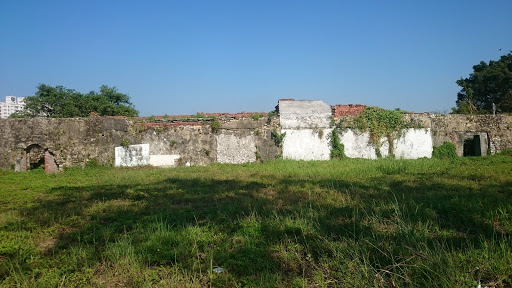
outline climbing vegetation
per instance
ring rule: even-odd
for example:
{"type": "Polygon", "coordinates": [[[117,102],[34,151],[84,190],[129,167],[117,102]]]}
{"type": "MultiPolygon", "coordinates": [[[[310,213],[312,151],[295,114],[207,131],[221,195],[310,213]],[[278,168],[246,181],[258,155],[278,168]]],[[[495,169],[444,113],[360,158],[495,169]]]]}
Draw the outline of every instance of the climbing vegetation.
{"type": "Polygon", "coordinates": [[[330,158],[333,159],[341,159],[346,158],[346,156],[344,152],[344,146],[340,141],[339,128],[335,127],[328,136],[329,142],[331,147],[330,158]]]}
{"type": "Polygon", "coordinates": [[[381,153],[380,148],[383,143],[379,140],[383,137],[386,137],[389,145],[389,155],[392,156],[394,152],[393,139],[398,137],[403,129],[407,128],[407,124],[403,117],[405,113],[405,111],[399,109],[391,110],[384,109],[379,107],[372,106],[366,108],[359,116],[354,119],[354,128],[355,128],[361,131],[368,131],[370,135],[370,139],[369,140],[370,144],[374,146],[378,157],[381,158],[381,153]]]}

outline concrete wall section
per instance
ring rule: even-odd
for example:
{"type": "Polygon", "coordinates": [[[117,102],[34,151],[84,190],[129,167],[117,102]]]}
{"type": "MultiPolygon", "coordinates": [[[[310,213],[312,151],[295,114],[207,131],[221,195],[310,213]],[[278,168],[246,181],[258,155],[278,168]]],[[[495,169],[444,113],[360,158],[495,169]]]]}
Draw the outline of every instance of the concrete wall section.
{"type": "Polygon", "coordinates": [[[283,129],[319,128],[329,128],[330,126],[332,112],[331,107],[322,101],[318,100],[312,101],[279,101],[280,124],[283,129]]]}
{"type": "MultiPolygon", "coordinates": [[[[414,159],[425,157],[431,158],[432,152],[432,139],[430,129],[407,129],[402,132],[402,136],[393,141],[394,152],[395,158],[414,159]]],[[[375,147],[369,143],[369,132],[356,132],[347,128],[340,136],[340,142],[343,143],[345,150],[345,155],[350,158],[357,158],[376,159],[377,157],[375,147]]],[[[380,150],[382,157],[387,157],[389,154],[389,144],[384,136],[380,141],[381,145],[380,150]]]]}
{"type": "Polygon", "coordinates": [[[177,161],[182,157],[179,155],[149,155],[149,165],[160,167],[170,167],[177,166],[177,161]]]}
{"type": "Polygon", "coordinates": [[[401,138],[394,140],[394,150],[395,158],[400,159],[400,158],[407,159],[415,159],[425,157],[430,158],[432,155],[432,137],[430,129],[407,129],[402,132],[401,138]]]}
{"type": "Polygon", "coordinates": [[[222,163],[241,163],[252,162],[256,161],[256,149],[255,140],[253,135],[249,135],[244,137],[238,137],[234,135],[224,134],[220,134],[216,136],[217,142],[217,162],[222,163]]]}
{"type": "Polygon", "coordinates": [[[326,136],[333,130],[329,128],[323,129],[324,128],[313,129],[302,129],[298,130],[292,129],[282,129],[280,133],[286,133],[282,144],[283,150],[283,158],[287,159],[302,160],[330,160],[330,150],[329,141],[326,136]]]}
{"type": "Polygon", "coordinates": [[[127,147],[119,146],[121,147],[115,147],[115,166],[127,166],[129,167],[143,165],[149,165],[149,144],[139,144],[137,145],[130,145],[127,147]]]}
{"type": "Polygon", "coordinates": [[[374,146],[369,143],[369,132],[354,132],[353,130],[347,129],[340,136],[340,141],[344,146],[345,151],[345,155],[350,158],[355,158],[376,159],[377,157],[374,146]]]}

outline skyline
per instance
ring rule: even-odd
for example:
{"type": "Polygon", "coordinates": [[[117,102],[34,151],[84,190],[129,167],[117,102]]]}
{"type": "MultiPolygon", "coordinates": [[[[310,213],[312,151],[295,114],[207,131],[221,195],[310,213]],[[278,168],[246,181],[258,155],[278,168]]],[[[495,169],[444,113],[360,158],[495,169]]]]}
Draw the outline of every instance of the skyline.
{"type": "Polygon", "coordinates": [[[141,6],[137,1],[89,1],[85,3],[18,1],[1,1],[0,7],[0,96],[33,96],[39,84],[58,85],[84,93],[99,89],[100,85],[116,86],[120,92],[128,94],[141,116],[206,113],[267,112],[273,110],[279,99],[321,100],[328,104],[360,104],[390,109],[399,108],[413,112],[449,112],[454,105],[460,88],[454,82],[459,79],[469,77],[473,66],[482,61],[497,60],[512,49],[512,22],[508,14],[512,9],[512,1],[446,3],[442,0],[425,3],[366,1],[362,2],[334,1],[311,2],[305,1],[186,1],[152,1],[141,6]]]}

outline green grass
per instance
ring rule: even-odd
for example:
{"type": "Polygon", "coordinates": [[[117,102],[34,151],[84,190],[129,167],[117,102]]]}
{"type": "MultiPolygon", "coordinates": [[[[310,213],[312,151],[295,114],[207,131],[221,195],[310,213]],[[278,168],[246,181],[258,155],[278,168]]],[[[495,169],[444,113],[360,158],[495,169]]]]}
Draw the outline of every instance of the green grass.
{"type": "Polygon", "coordinates": [[[218,164],[202,167],[180,167],[172,169],[91,167],[86,169],[69,169],[59,174],[46,175],[40,170],[21,173],[0,170],[0,287],[313,287],[476,287],[478,281],[498,287],[512,287],[512,156],[489,156],[439,160],[435,159],[401,160],[384,159],[378,160],[347,159],[340,161],[307,162],[278,160],[255,164],[234,165],[218,164]],[[214,273],[215,267],[223,267],[224,273],[214,273]]]}

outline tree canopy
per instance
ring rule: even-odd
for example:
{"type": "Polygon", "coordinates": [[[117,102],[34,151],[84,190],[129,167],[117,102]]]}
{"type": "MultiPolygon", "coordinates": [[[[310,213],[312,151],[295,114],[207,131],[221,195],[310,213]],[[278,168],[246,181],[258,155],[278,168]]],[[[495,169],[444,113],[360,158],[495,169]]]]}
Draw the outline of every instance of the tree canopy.
{"type": "Polygon", "coordinates": [[[40,84],[37,91],[34,96],[25,98],[25,109],[11,116],[16,117],[46,117],[59,118],[82,117],[87,117],[93,112],[101,116],[137,116],[138,112],[130,101],[130,97],[117,91],[116,87],[110,87],[102,85],[99,92],[92,91],[86,94],[83,94],[71,89],[60,86],[53,87],[44,84],[40,84]]]}
{"type": "Polygon", "coordinates": [[[457,80],[456,83],[462,88],[457,95],[456,108],[452,108],[454,113],[477,114],[492,113],[494,104],[497,112],[512,112],[512,51],[502,57],[497,61],[490,60],[488,64],[483,61],[473,67],[474,72],[470,74],[469,78],[457,80]]]}

